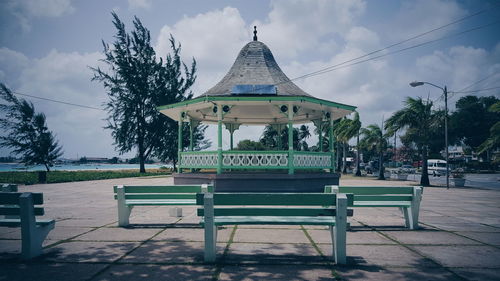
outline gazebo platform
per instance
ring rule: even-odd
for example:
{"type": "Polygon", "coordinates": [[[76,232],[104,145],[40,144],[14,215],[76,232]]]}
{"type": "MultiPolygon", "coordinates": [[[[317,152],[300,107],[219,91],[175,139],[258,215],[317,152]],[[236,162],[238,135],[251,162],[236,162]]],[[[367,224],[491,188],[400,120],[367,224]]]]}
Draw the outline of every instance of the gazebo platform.
{"type": "Polygon", "coordinates": [[[204,172],[196,173],[179,173],[173,174],[174,184],[178,185],[187,184],[213,184],[216,192],[323,192],[325,185],[339,185],[340,174],[335,173],[317,172],[297,172],[294,174],[289,174],[285,172],[271,171],[254,172],[246,171],[235,171],[233,172],[226,172],[221,174],[204,172]]]}

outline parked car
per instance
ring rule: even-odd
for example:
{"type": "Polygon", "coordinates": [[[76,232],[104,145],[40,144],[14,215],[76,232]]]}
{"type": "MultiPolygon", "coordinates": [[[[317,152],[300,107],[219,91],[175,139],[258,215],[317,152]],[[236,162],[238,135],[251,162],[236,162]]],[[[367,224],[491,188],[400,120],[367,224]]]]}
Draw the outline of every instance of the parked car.
{"type": "Polygon", "coordinates": [[[404,165],[399,168],[399,171],[403,173],[412,174],[416,172],[416,168],[415,168],[411,165],[404,165]]]}

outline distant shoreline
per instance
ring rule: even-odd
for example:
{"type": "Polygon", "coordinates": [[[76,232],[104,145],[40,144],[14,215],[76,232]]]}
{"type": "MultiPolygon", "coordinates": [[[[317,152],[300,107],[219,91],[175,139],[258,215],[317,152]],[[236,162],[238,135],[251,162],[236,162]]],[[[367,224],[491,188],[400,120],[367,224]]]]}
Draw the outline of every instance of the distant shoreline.
{"type": "MultiPolygon", "coordinates": [[[[139,169],[139,164],[117,164],[93,163],[91,164],[68,164],[56,165],[50,168],[51,171],[71,171],[104,170],[124,170],[139,169]]],[[[45,167],[41,165],[27,167],[19,163],[0,163],[0,172],[14,172],[18,171],[22,172],[39,171],[46,171],[45,167]]],[[[172,168],[172,165],[162,164],[146,164],[145,167],[147,169],[159,169],[163,167],[166,168],[172,168]]]]}

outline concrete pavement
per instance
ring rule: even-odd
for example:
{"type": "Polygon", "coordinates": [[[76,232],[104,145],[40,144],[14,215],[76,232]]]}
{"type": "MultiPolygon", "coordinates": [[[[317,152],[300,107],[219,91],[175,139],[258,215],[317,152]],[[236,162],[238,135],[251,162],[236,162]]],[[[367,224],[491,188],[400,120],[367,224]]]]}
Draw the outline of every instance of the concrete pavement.
{"type": "MultiPolygon", "coordinates": [[[[130,228],[117,228],[116,202],[113,198],[112,186],[118,184],[152,185],[173,184],[170,177],[137,178],[26,186],[20,186],[20,191],[44,192],[46,217],[57,219],[56,227],[48,236],[42,256],[30,262],[19,261],[21,240],[19,228],[0,228],[0,280],[329,280],[333,279],[358,280],[500,280],[500,192],[496,190],[428,188],[424,190],[420,219],[422,228],[414,231],[405,229],[402,215],[397,208],[355,208],[347,243],[348,266],[335,266],[330,258],[332,247],[328,230],[323,227],[311,226],[238,226],[223,228],[218,235],[218,263],[211,265],[203,263],[203,229],[199,227],[195,206],[183,207],[184,217],[179,219],[168,215],[169,207],[137,207],[133,209],[130,228]]],[[[341,180],[341,185],[409,185],[413,182],[379,181],[371,179],[341,180]]]]}

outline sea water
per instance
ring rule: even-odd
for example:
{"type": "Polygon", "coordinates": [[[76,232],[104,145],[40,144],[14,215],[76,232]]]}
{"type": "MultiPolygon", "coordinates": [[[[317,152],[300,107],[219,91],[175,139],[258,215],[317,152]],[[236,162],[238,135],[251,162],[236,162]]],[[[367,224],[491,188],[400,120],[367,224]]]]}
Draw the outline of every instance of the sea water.
{"type": "MultiPolygon", "coordinates": [[[[64,164],[56,165],[50,168],[51,171],[58,170],[74,171],[81,170],[116,170],[135,169],[139,169],[139,164],[105,164],[93,163],[91,164],[64,164]]],[[[31,166],[25,166],[19,163],[0,163],[0,172],[13,171],[41,171],[46,170],[45,166],[41,165],[31,166]]],[[[163,164],[145,164],[145,169],[155,169],[163,167],[170,168],[173,166],[171,165],[163,164]]]]}

